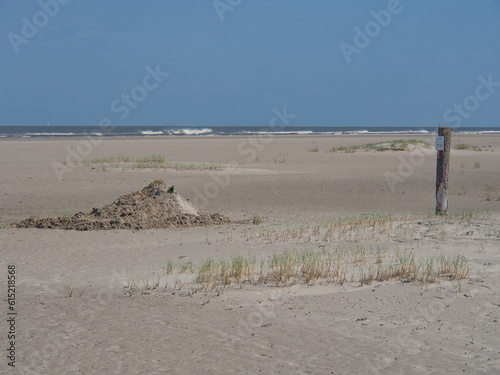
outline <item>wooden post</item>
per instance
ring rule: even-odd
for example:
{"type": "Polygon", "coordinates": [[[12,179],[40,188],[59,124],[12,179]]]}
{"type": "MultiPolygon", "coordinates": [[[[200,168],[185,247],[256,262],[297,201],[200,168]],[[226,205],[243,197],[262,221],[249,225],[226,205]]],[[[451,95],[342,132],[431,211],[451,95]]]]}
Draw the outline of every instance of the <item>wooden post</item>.
{"type": "Polygon", "coordinates": [[[436,184],[436,215],[446,215],[448,206],[447,192],[448,188],[449,164],[450,160],[451,136],[452,131],[450,127],[439,127],[438,136],[444,136],[444,150],[438,150],[437,155],[436,184]]]}

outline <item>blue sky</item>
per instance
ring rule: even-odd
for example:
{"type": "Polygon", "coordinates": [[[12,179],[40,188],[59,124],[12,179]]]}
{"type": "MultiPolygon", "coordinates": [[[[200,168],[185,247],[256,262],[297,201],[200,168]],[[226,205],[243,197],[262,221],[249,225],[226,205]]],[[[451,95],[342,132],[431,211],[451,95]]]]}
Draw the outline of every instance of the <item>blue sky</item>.
{"type": "Polygon", "coordinates": [[[434,126],[438,124],[456,126],[500,126],[500,84],[477,88],[485,81],[500,82],[500,1],[430,0],[394,0],[372,1],[333,0],[219,0],[215,1],[163,0],[70,0],[0,0],[0,125],[98,125],[103,118],[110,118],[115,125],[208,126],[266,126],[273,115],[272,109],[285,107],[296,116],[290,126],[434,126]],[[155,69],[170,74],[155,81],[150,72],[155,69]],[[357,51],[346,56],[341,45],[357,51]]]}

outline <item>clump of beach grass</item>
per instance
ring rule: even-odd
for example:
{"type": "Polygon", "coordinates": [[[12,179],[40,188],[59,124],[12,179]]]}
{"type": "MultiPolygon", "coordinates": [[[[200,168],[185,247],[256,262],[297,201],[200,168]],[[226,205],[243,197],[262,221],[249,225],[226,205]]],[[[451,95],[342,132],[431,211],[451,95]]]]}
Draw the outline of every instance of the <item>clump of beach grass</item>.
{"type": "Polygon", "coordinates": [[[259,225],[262,221],[262,219],[259,214],[254,214],[252,218],[252,223],[255,225],[259,225]]]}
{"type": "Polygon", "coordinates": [[[276,252],[265,258],[251,254],[246,256],[236,255],[229,258],[206,259],[195,265],[191,263],[187,269],[184,264],[174,265],[167,273],[164,267],[166,281],[162,282],[158,274],[142,276],[140,281],[132,281],[123,289],[130,295],[139,290],[143,291],[159,288],[161,284],[168,289],[172,284],[174,288],[181,290],[186,287],[190,293],[203,290],[210,291],[233,287],[241,288],[245,285],[264,285],[276,287],[286,287],[294,285],[336,284],[340,285],[349,284],[369,285],[373,283],[394,280],[427,284],[439,282],[443,280],[454,281],[467,279],[471,270],[468,259],[460,255],[447,255],[442,253],[433,255],[419,256],[411,249],[389,251],[385,248],[375,251],[359,245],[350,247],[338,247],[331,250],[323,249],[317,250],[276,252]],[[193,275],[189,278],[179,276],[187,272],[193,275]],[[171,278],[170,285],[167,278],[171,278]]]}
{"type": "Polygon", "coordinates": [[[301,224],[282,226],[263,227],[258,230],[243,233],[243,242],[254,242],[260,244],[291,243],[299,244],[315,244],[319,246],[325,246],[334,243],[346,243],[350,242],[406,240],[414,237],[415,233],[418,233],[420,224],[425,222],[435,228],[442,228],[439,232],[441,236],[447,225],[458,224],[469,226],[473,225],[473,220],[487,220],[491,217],[491,213],[482,213],[471,211],[450,212],[447,216],[436,216],[433,211],[428,214],[418,215],[401,216],[390,213],[386,213],[346,216],[341,216],[328,221],[308,224],[301,224]]]}
{"type": "Polygon", "coordinates": [[[166,161],[166,157],[161,155],[150,155],[152,156],[138,157],[120,156],[114,157],[102,158],[90,160],[85,160],[83,164],[90,164],[111,163],[115,163],[119,162],[124,163],[143,162],[156,163],[162,163],[166,161]]]}
{"type": "Polygon", "coordinates": [[[482,146],[466,144],[458,144],[453,147],[453,148],[457,150],[469,150],[478,152],[485,151],[494,150],[489,146],[482,146]]]}
{"type": "Polygon", "coordinates": [[[353,153],[359,151],[385,151],[389,150],[396,151],[402,151],[410,149],[410,145],[423,147],[427,148],[431,147],[429,143],[424,141],[412,139],[410,140],[397,140],[384,142],[370,143],[359,145],[332,147],[328,152],[336,152],[353,153]]]}
{"type": "MultiPolygon", "coordinates": [[[[342,216],[326,222],[311,224],[291,226],[284,228],[280,227],[264,228],[259,232],[247,233],[245,236],[245,242],[251,241],[268,244],[280,242],[286,242],[317,243],[322,244],[353,239],[364,240],[373,239],[379,235],[387,236],[389,239],[393,237],[394,223],[400,220],[411,220],[407,218],[400,218],[390,212],[385,214],[379,214],[359,216],[342,216]]],[[[411,218],[413,222],[417,218],[411,218]]]]}
{"type": "Polygon", "coordinates": [[[190,163],[171,161],[167,161],[165,156],[159,155],[150,155],[152,156],[137,157],[120,156],[89,160],[84,160],[83,165],[90,167],[100,167],[103,171],[111,168],[124,170],[137,169],[172,169],[180,171],[189,170],[222,170],[222,166],[215,163],[190,163]]]}
{"type": "Polygon", "coordinates": [[[75,287],[74,285],[70,284],[65,284],[64,287],[66,292],[66,296],[69,298],[71,298],[75,293],[80,297],[82,297],[83,294],[86,288],[87,287],[75,287]]]}

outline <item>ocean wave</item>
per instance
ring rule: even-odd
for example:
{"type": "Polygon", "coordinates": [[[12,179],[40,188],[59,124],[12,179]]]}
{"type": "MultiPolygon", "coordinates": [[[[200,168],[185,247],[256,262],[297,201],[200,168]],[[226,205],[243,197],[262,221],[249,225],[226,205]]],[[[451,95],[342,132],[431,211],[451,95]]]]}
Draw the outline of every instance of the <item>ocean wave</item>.
{"type": "Polygon", "coordinates": [[[425,130],[406,130],[402,131],[389,131],[375,132],[371,132],[374,134],[430,134],[429,131],[425,130]]]}
{"type": "Polygon", "coordinates": [[[164,133],[168,134],[177,135],[196,135],[209,134],[213,133],[213,130],[209,128],[197,129],[191,129],[188,128],[184,129],[164,130],[164,133]]]}
{"type": "Polygon", "coordinates": [[[343,134],[354,134],[352,135],[359,134],[371,134],[373,133],[367,130],[357,130],[355,131],[348,131],[343,134]]]}
{"type": "Polygon", "coordinates": [[[430,132],[426,130],[400,130],[396,131],[363,131],[359,134],[430,134],[430,132]]]}
{"type": "Polygon", "coordinates": [[[456,130],[455,133],[462,134],[500,134],[500,131],[462,131],[456,130]]]}
{"type": "Polygon", "coordinates": [[[343,134],[348,134],[352,135],[361,134],[432,134],[427,130],[422,130],[401,130],[383,131],[379,131],[361,130],[345,131],[341,133],[343,134]]]}
{"type": "Polygon", "coordinates": [[[28,137],[33,136],[73,136],[77,134],[73,133],[48,133],[44,132],[42,133],[27,133],[24,135],[28,137]]]}
{"type": "MultiPolygon", "coordinates": [[[[13,126],[6,126],[0,129],[0,138],[15,138],[72,137],[85,137],[130,136],[134,137],[163,136],[200,136],[204,137],[217,135],[222,136],[231,136],[235,135],[246,136],[263,136],[267,137],[278,136],[306,136],[310,135],[325,136],[340,136],[344,135],[355,136],[373,135],[386,136],[399,135],[404,136],[436,134],[438,128],[430,127],[368,127],[288,127],[278,129],[270,127],[244,127],[240,126],[226,127],[190,127],[184,128],[180,126],[176,127],[156,126],[119,126],[111,132],[104,132],[97,129],[74,126],[62,126],[50,128],[43,126],[31,126],[26,128],[13,126]]],[[[485,127],[481,128],[467,127],[453,129],[454,134],[474,134],[487,136],[500,134],[500,127],[485,127]]]]}
{"type": "Polygon", "coordinates": [[[162,131],[142,130],[144,131],[140,131],[137,133],[144,135],[161,135],[165,133],[162,131]]]}
{"type": "Polygon", "coordinates": [[[238,134],[257,135],[302,135],[315,134],[315,132],[311,131],[302,131],[298,130],[296,131],[242,131],[238,134]]]}

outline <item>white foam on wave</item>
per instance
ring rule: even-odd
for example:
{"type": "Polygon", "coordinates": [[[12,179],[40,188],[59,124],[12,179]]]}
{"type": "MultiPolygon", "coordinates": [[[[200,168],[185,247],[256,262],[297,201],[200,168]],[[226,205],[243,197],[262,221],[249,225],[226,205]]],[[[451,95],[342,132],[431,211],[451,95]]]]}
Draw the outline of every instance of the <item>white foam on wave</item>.
{"type": "Polygon", "coordinates": [[[145,135],[160,135],[164,134],[163,131],[155,131],[149,130],[145,130],[143,131],[139,131],[140,134],[145,135]]]}
{"type": "Polygon", "coordinates": [[[500,131],[462,131],[456,130],[456,133],[463,134],[500,134],[500,131]]]}
{"type": "Polygon", "coordinates": [[[354,131],[347,131],[346,134],[368,134],[371,133],[367,130],[361,130],[357,131],[358,130],[354,131]]]}
{"type": "Polygon", "coordinates": [[[196,135],[209,134],[213,133],[213,130],[209,128],[197,129],[191,129],[188,128],[184,129],[167,130],[164,132],[168,134],[183,135],[196,135]]]}
{"type": "Polygon", "coordinates": [[[430,134],[429,131],[425,130],[403,130],[399,131],[388,131],[372,132],[368,132],[371,134],[430,134]]]}
{"type": "Polygon", "coordinates": [[[261,131],[257,131],[253,132],[249,131],[244,131],[240,132],[243,134],[247,134],[268,135],[303,135],[314,134],[314,132],[312,131],[261,131]]]}

